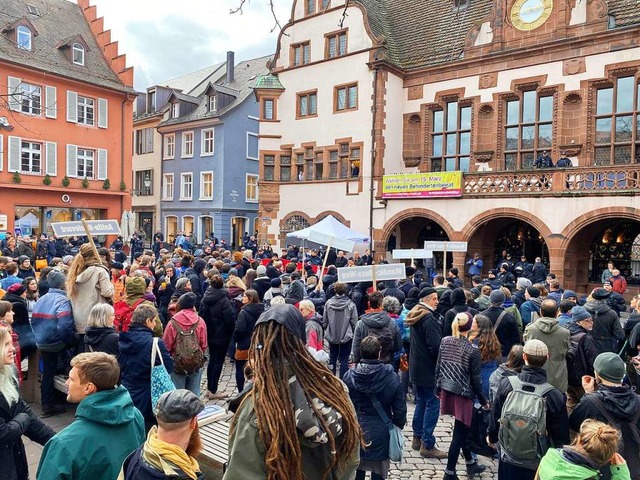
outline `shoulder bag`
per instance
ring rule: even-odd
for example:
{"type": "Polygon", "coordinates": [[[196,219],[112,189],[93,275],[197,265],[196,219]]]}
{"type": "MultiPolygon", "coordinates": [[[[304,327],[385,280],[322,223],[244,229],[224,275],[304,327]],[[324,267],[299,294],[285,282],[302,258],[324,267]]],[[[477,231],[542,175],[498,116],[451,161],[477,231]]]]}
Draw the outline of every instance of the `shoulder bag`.
{"type": "Polygon", "coordinates": [[[376,396],[374,394],[371,398],[372,403],[378,414],[389,430],[389,459],[394,462],[402,463],[403,457],[404,436],[402,430],[393,423],[384,410],[376,396]]]}
{"type": "Polygon", "coordinates": [[[151,352],[151,376],[150,380],[151,386],[151,391],[152,409],[154,409],[159,399],[164,393],[175,390],[175,386],[164,364],[163,358],[158,345],[159,338],[154,337],[151,352]],[[160,360],[160,365],[155,365],[157,356],[160,360]]]}

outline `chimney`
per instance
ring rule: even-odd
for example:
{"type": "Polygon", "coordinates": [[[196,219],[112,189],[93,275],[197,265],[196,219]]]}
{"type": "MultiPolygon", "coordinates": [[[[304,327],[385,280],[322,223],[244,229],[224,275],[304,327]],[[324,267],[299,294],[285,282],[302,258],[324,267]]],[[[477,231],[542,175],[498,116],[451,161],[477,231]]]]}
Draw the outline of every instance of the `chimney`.
{"type": "Polygon", "coordinates": [[[232,51],[228,51],[227,53],[226,70],[226,83],[230,83],[234,81],[234,52],[232,51]]]}

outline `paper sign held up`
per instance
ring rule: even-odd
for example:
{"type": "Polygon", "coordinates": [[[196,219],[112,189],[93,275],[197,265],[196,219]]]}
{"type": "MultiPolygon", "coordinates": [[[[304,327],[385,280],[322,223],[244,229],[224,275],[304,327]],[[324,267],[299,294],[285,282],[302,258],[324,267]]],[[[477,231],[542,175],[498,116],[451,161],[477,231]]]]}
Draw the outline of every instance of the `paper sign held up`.
{"type": "Polygon", "coordinates": [[[466,252],[468,247],[468,242],[434,241],[424,241],[424,249],[428,250],[437,251],[458,252],[466,252]]]}
{"type": "Polygon", "coordinates": [[[432,258],[433,256],[433,251],[424,249],[397,249],[392,251],[392,259],[410,259],[419,258],[417,259],[432,258]]]}
{"type": "MultiPolygon", "coordinates": [[[[121,231],[117,220],[90,220],[92,221],[85,221],[92,236],[103,235],[119,235],[121,231]]],[[[70,222],[60,222],[51,224],[55,235],[59,237],[84,236],[86,233],[81,221],[74,221],[70,222]]]]}
{"type": "Polygon", "coordinates": [[[345,283],[354,283],[372,281],[374,280],[373,271],[375,267],[375,280],[380,281],[402,279],[406,278],[406,266],[402,263],[396,264],[384,264],[371,266],[346,267],[337,269],[339,281],[345,283]]]}

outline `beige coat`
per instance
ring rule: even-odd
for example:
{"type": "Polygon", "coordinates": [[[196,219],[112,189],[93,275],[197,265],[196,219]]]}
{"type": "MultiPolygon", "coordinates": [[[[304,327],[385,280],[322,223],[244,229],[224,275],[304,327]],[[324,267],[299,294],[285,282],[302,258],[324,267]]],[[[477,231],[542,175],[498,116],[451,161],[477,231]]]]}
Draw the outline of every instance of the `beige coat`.
{"type": "Polygon", "coordinates": [[[78,334],[84,334],[87,328],[87,321],[91,310],[94,305],[101,303],[107,303],[107,300],[113,297],[114,293],[114,287],[111,282],[110,275],[107,269],[103,267],[92,265],[79,274],[76,280],[76,295],[70,299],[72,304],[74,321],[78,334]]]}

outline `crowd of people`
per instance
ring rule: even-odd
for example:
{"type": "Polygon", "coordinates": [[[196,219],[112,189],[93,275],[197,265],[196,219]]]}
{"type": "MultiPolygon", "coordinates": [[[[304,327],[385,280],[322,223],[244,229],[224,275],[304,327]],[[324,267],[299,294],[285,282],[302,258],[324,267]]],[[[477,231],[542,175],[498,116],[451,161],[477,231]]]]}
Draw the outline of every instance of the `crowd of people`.
{"type": "Polygon", "coordinates": [[[52,258],[34,272],[30,258],[0,256],[0,358],[0,464],[10,480],[28,479],[22,434],[44,446],[37,479],[204,478],[195,458],[202,447],[196,417],[208,400],[227,400],[234,414],[229,442],[229,462],[224,479],[285,478],[385,479],[398,455],[392,441],[407,422],[407,402],[415,402],[411,447],[423,457],[447,460],[443,478],[457,480],[461,452],[466,475],[481,474],[486,468],[477,457],[498,459],[498,479],[552,479],[559,468],[570,478],[591,478],[599,473],[616,480],[640,478],[640,399],[635,392],[640,373],[640,298],[634,297],[624,326],[619,318],[627,309],[619,276],[612,264],[602,286],[583,297],[563,288],[540,261],[512,263],[508,254],[484,279],[482,260],[475,254],[469,261],[469,289],[454,267],[446,277],[407,267],[405,280],[348,284],[338,281],[337,268],[373,263],[370,252],[352,256],[331,251],[327,269],[321,272],[323,252],[290,247],[278,255],[248,237],[244,246],[234,252],[213,238],[198,247],[181,233],[170,248],[157,236],[162,248],[135,250],[122,263],[120,239],[112,250],[79,242],[76,254],[52,258]],[[21,376],[37,374],[24,369],[22,361],[38,350],[42,361],[40,385],[43,417],[64,413],[67,402],[78,404],[75,421],[56,436],[19,397],[21,376]],[[448,451],[438,445],[434,430],[442,415],[454,418],[448,451]],[[234,364],[236,391],[231,399],[219,380],[226,362],[234,364]],[[171,388],[157,399],[156,368],[164,370],[171,388]],[[68,375],[66,396],[54,388],[55,375],[68,375]]]}

